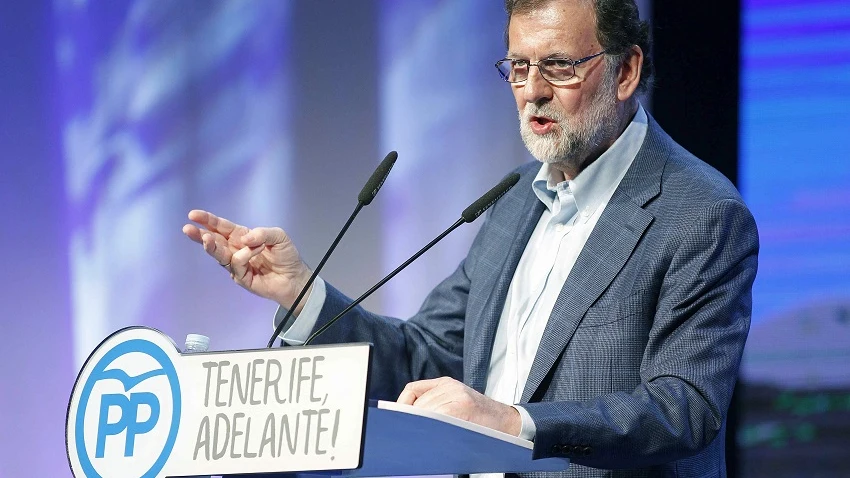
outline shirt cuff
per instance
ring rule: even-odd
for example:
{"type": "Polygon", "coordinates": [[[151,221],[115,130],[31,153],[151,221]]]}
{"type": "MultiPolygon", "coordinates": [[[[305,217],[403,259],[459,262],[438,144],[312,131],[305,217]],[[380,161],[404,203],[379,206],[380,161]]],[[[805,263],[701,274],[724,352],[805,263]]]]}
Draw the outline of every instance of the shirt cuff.
{"type": "MultiPolygon", "coordinates": [[[[309,337],[313,330],[317,322],[326,298],[326,283],[318,276],[313,284],[312,290],[307,298],[301,313],[288,319],[288,323],[279,336],[283,341],[289,345],[302,345],[309,337]]],[[[289,310],[279,305],[274,318],[273,327],[276,329],[280,322],[289,310]]]]}
{"type": "Polygon", "coordinates": [[[513,408],[517,410],[521,417],[521,429],[519,437],[526,440],[533,441],[536,434],[536,425],[526,409],[517,405],[513,405],[513,408]]]}

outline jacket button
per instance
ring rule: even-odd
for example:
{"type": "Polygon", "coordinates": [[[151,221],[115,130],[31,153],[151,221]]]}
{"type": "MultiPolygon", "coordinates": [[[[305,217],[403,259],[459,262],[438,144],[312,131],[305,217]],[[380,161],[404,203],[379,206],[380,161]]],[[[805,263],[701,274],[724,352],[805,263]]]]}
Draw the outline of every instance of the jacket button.
{"type": "Polygon", "coordinates": [[[592,448],[588,446],[584,446],[581,450],[581,454],[584,456],[589,456],[592,452],[592,448]]]}

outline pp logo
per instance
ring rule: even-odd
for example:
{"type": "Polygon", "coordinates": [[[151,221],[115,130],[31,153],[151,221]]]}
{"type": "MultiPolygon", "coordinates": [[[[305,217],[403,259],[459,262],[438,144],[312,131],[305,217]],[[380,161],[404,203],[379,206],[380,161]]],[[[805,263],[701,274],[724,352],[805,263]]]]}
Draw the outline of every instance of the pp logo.
{"type": "Polygon", "coordinates": [[[82,387],[76,402],[76,410],[68,409],[75,417],[73,428],[69,425],[67,440],[73,440],[75,456],[70,456],[72,449],[69,445],[69,456],[86,478],[154,478],[159,476],[174,447],[179,427],[181,408],[181,392],[177,373],[170,357],[158,344],[143,338],[134,338],[119,343],[105,352],[85,377],[83,372],[77,385],[82,387]]]}

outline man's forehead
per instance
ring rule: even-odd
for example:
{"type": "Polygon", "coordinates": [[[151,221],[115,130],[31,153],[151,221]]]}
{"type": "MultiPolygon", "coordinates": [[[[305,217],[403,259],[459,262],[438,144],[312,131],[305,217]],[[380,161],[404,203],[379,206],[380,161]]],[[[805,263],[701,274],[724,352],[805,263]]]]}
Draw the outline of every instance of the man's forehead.
{"type": "Polygon", "coordinates": [[[561,14],[568,14],[572,16],[578,15],[591,17],[595,23],[595,0],[535,0],[537,1],[517,2],[512,13],[511,19],[515,18],[519,16],[524,16],[538,19],[542,21],[548,20],[552,21],[557,20],[556,15],[561,14]]]}
{"type": "Polygon", "coordinates": [[[521,53],[530,54],[530,50],[539,55],[554,56],[561,54],[565,56],[573,56],[589,49],[593,49],[597,47],[596,34],[595,13],[591,2],[583,0],[572,0],[568,1],[552,0],[531,10],[516,12],[512,15],[508,30],[508,53],[521,53]]]}

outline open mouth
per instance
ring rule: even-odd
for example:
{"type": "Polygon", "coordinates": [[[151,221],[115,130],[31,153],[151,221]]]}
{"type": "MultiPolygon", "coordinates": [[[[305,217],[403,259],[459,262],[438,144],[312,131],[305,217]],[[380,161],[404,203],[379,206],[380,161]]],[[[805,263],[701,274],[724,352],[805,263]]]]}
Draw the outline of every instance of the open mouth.
{"type": "Polygon", "coordinates": [[[530,119],[530,125],[533,132],[537,134],[544,134],[549,132],[555,123],[555,121],[549,118],[540,116],[532,116],[530,119]]]}

